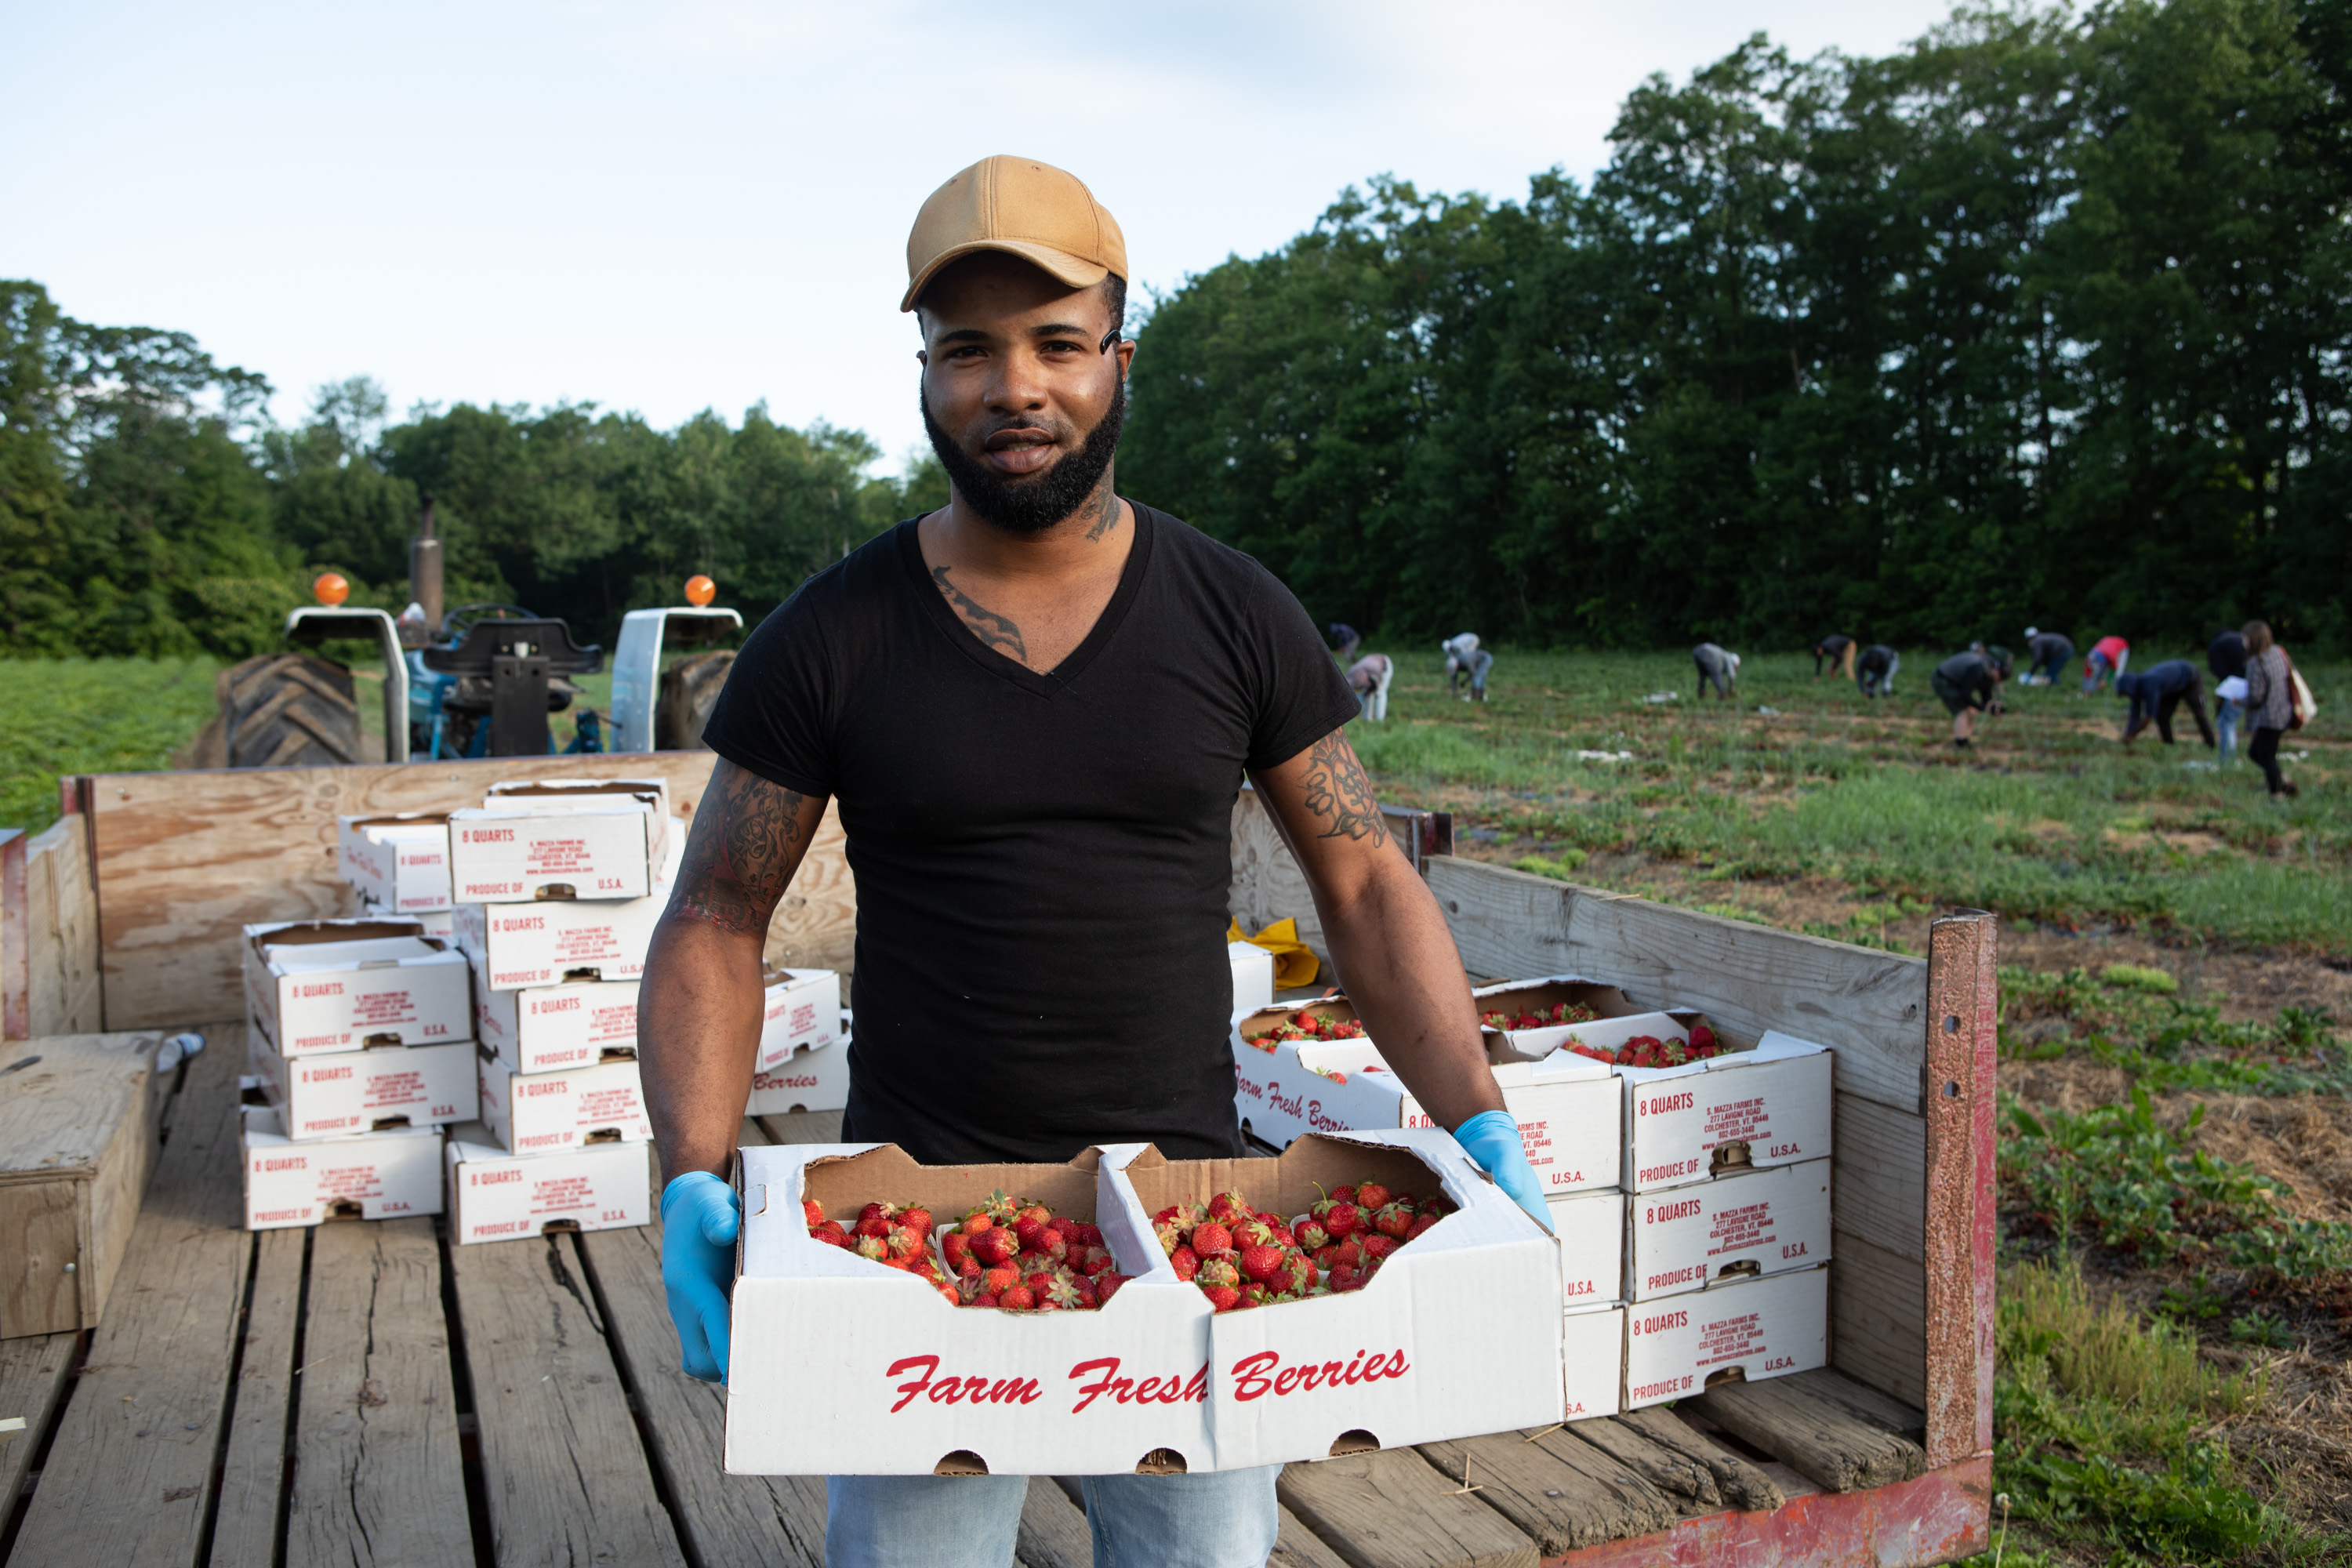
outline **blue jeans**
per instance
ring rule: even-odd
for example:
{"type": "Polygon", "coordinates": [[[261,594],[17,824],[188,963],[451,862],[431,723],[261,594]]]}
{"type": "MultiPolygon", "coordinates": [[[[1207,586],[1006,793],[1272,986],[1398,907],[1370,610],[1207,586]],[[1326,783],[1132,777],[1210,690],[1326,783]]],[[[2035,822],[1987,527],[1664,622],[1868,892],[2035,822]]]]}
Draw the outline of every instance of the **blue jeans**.
{"type": "Polygon", "coordinates": [[[2224,766],[2233,759],[2238,728],[2242,712],[2242,705],[2234,700],[2222,700],[2219,705],[2215,721],[2219,738],[2218,762],[2224,766]]]}
{"type": "MultiPolygon", "coordinates": [[[[1280,1466],[1174,1476],[1108,1475],[1081,1479],[1096,1568],[1262,1568],[1276,1542],[1280,1524],[1276,1486],[1280,1466]]],[[[827,1568],[1010,1568],[1030,1478],[915,1476],[838,1476],[828,1478],[827,1568]]]]}

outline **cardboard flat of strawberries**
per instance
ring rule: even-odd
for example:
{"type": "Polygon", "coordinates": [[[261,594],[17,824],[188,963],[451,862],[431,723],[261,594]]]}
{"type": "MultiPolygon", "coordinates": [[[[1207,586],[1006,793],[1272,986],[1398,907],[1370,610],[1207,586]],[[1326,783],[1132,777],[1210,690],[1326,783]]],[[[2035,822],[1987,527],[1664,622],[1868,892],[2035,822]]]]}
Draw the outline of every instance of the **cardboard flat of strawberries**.
{"type": "MultiPolygon", "coordinates": [[[[821,1203],[827,1214],[854,1218],[866,1203],[877,1200],[924,1205],[941,1225],[1002,1194],[1041,1203],[1066,1218],[1094,1221],[1100,1152],[1090,1147],[1065,1164],[1009,1163],[965,1165],[923,1165],[897,1145],[884,1145],[856,1155],[827,1157],[811,1161],[806,1169],[806,1194],[821,1203]]],[[[1153,1258],[1120,1258],[1132,1273],[1149,1267],[1153,1258]]]]}
{"type": "Polygon", "coordinates": [[[1259,1209],[1287,1217],[1306,1212],[1332,1187],[1374,1180],[1394,1191],[1425,1198],[1439,1194],[1440,1178],[1428,1165],[1407,1151],[1370,1147],[1309,1134],[1297,1139],[1283,1155],[1218,1160],[1170,1161],[1150,1146],[1125,1167],[1125,1173],[1148,1215],[1188,1199],[1204,1201],[1222,1192],[1236,1192],[1259,1209]]]}

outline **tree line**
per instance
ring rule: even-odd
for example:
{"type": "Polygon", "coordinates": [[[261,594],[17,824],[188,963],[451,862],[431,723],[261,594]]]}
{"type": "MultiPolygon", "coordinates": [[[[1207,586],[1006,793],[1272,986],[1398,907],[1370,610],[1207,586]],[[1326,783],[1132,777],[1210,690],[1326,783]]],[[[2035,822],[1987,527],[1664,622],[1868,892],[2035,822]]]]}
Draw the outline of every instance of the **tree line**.
{"type": "MultiPolygon", "coordinates": [[[[1394,177],[1348,192],[1289,245],[1192,276],[1142,313],[1120,487],[1260,557],[1323,618],[1401,636],[1457,631],[1549,645],[1645,647],[1702,637],[1798,645],[1832,628],[1911,646],[2054,628],[2177,637],[2261,615],[2292,641],[2345,647],[2352,627],[2352,0],[2116,0],[2086,9],[1964,6],[1917,45],[1883,58],[1791,57],[1759,36],[1680,85],[1654,77],[1628,98],[1591,182],[1540,173],[1523,201],[1426,194],[1394,177]]],[[[878,450],[858,432],[703,414],[669,431],[587,405],[421,407],[395,424],[368,381],[325,387],[291,427],[265,418],[268,384],[175,332],[74,321],[34,282],[0,282],[0,651],[245,655],[269,647],[317,569],[343,570],[364,603],[404,604],[406,542],[428,497],[447,548],[448,601],[517,601],[609,642],[625,608],[675,601],[682,577],[704,570],[752,617],[878,528],[945,500],[944,477],[927,455],[900,479],[871,477],[878,450]]]]}

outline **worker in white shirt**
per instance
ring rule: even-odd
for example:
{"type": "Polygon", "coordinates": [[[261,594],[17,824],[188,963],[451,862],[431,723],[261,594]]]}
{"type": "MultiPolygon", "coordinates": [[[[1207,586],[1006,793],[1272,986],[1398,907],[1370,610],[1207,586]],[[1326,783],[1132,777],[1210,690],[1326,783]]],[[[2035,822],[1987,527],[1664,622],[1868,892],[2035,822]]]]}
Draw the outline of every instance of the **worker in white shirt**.
{"type": "Polygon", "coordinates": [[[1385,721],[1389,690],[1393,673],[1393,662],[1390,656],[1379,652],[1363,656],[1349,668],[1346,678],[1360,700],[1364,717],[1370,722],[1385,721]]]}
{"type": "Polygon", "coordinates": [[[1449,690],[1459,695],[1462,678],[1468,677],[1470,690],[1465,700],[1486,701],[1486,678],[1494,660],[1491,653],[1480,647],[1477,634],[1465,632],[1441,644],[1441,650],[1447,655],[1445,669],[1449,679],[1449,690]]]}

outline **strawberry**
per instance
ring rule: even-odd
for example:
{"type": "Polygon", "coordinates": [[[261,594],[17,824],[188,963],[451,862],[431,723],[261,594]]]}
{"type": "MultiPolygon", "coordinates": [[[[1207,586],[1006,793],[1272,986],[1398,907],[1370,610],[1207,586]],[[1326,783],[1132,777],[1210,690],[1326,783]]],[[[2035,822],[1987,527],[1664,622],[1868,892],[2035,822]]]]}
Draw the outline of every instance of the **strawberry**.
{"type": "Polygon", "coordinates": [[[1297,1245],[1311,1254],[1328,1244],[1331,1238],[1319,1221],[1311,1216],[1301,1217],[1293,1228],[1297,1245]]]}
{"type": "Polygon", "coordinates": [[[1017,1270],[1006,1266],[987,1268],[981,1277],[982,1289],[989,1294],[1000,1296],[1021,1281],[1017,1270]]]}
{"type": "Polygon", "coordinates": [[[1200,1259],[1188,1246],[1180,1245],[1170,1257],[1171,1265],[1180,1280],[1191,1281],[1194,1279],[1200,1265],[1200,1259]]]}
{"type": "Polygon", "coordinates": [[[1241,1307],[1251,1308],[1272,1304],[1281,1299],[1276,1293],[1261,1285],[1252,1285],[1243,1289],[1241,1307]]]}
{"type": "Polygon", "coordinates": [[[1402,1243],[1392,1235],[1383,1233],[1366,1237],[1360,1241],[1360,1245],[1363,1257],[1370,1261],[1381,1260],[1394,1251],[1402,1243]]]}
{"type": "Polygon", "coordinates": [[[1234,1247],[1241,1250],[1260,1246],[1269,1246],[1275,1243],[1276,1231],[1274,1226],[1262,1218],[1249,1218],[1232,1226],[1234,1247]]]}
{"type": "Polygon", "coordinates": [[[885,1244],[893,1258],[912,1258],[923,1250],[923,1240],[911,1229],[903,1226],[892,1226],[885,1238],[885,1244]]]}
{"type": "Polygon", "coordinates": [[[919,1205],[908,1205],[898,1213],[898,1222],[912,1230],[919,1236],[927,1237],[932,1228],[933,1217],[929,1211],[919,1205]]]}
{"type": "Polygon", "coordinates": [[[1107,1305],[1118,1289],[1127,1282],[1128,1278],[1113,1270],[1097,1277],[1092,1282],[1098,1304],[1107,1305]]]}
{"type": "Polygon", "coordinates": [[[1317,1284],[1318,1271],[1312,1260],[1301,1254],[1291,1253],[1283,1261],[1283,1276],[1290,1291],[1295,1294],[1302,1294],[1317,1284]]]}
{"type": "Polygon", "coordinates": [[[861,1233],[856,1238],[854,1248],[860,1257],[877,1262],[885,1259],[887,1255],[887,1244],[882,1237],[861,1233]]]}
{"type": "Polygon", "coordinates": [[[869,1205],[866,1211],[856,1223],[853,1232],[859,1237],[879,1238],[887,1237],[891,1223],[887,1216],[877,1212],[882,1205],[869,1205]]]}
{"type": "Polygon", "coordinates": [[[1441,1216],[1424,1212],[1416,1218],[1407,1230],[1402,1239],[1407,1242],[1416,1239],[1439,1222],[1441,1216]]]}
{"type": "Polygon", "coordinates": [[[1220,1313],[1236,1309],[1240,1302],[1240,1292],[1232,1285],[1202,1286],[1203,1292],[1213,1306],[1213,1310],[1220,1313]]]}
{"type": "Polygon", "coordinates": [[[1000,1298],[983,1293],[975,1296],[964,1304],[972,1307],[995,1308],[1002,1306],[1000,1298]]]}
{"type": "Polygon", "coordinates": [[[1393,1201],[1379,1209],[1373,1216],[1373,1227],[1381,1236],[1392,1238],[1402,1238],[1418,1215],[1409,1201],[1393,1201]]]}
{"type": "Polygon", "coordinates": [[[1110,1269],[1114,1264],[1113,1255],[1106,1248],[1099,1246],[1087,1247],[1075,1266],[1080,1274],[1089,1277],[1097,1276],[1110,1269]]]}
{"type": "Polygon", "coordinates": [[[1013,1310],[1031,1310],[1035,1306],[1035,1297],[1026,1285],[1016,1283],[997,1296],[997,1303],[1002,1308],[1013,1310]]]}
{"type": "Polygon", "coordinates": [[[1233,1234],[1227,1226],[1213,1220],[1194,1226],[1192,1232],[1191,1244],[1195,1253],[1202,1255],[1229,1251],[1233,1247],[1233,1234]]]}
{"type": "Polygon", "coordinates": [[[1102,1232],[1098,1226],[1089,1223],[1072,1221],[1066,1222],[1063,1228],[1074,1246],[1102,1247],[1106,1245],[1102,1232]]]}
{"type": "Polygon", "coordinates": [[[1080,1304],[1079,1291],[1076,1284],[1066,1279],[1055,1280],[1047,1289],[1045,1303],[1061,1310],[1076,1310],[1080,1304]]]}
{"type": "Polygon", "coordinates": [[[956,1267],[955,1273],[961,1279],[979,1279],[984,1272],[977,1259],[966,1255],[956,1267]]]}
{"type": "Polygon", "coordinates": [[[1663,1064],[1669,1066],[1683,1066],[1687,1059],[1687,1049],[1685,1042],[1677,1039],[1669,1039],[1663,1044],[1663,1064]]]}
{"type": "Polygon", "coordinates": [[[1077,1303],[1079,1310],[1096,1310],[1099,1304],[1098,1295],[1089,1281],[1080,1280],[1075,1287],[1078,1300],[1077,1303]]]}
{"type": "Polygon", "coordinates": [[[821,1204],[816,1199],[803,1199],[803,1208],[805,1222],[810,1229],[814,1230],[824,1223],[824,1216],[821,1204]]]}
{"type": "Polygon", "coordinates": [[[1344,1238],[1356,1233],[1362,1226],[1361,1214],[1355,1203],[1334,1198],[1319,1202],[1315,1207],[1317,1216],[1328,1235],[1335,1238],[1344,1238]]]}
{"type": "Polygon", "coordinates": [[[1262,1284],[1273,1279],[1282,1268],[1284,1256],[1279,1249],[1270,1245],[1262,1244],[1247,1247],[1240,1254],[1240,1268],[1242,1274],[1251,1280],[1262,1284]]]}
{"type": "Polygon", "coordinates": [[[1351,1184],[1344,1184],[1331,1189],[1326,1195],[1329,1201],[1353,1204],[1357,1199],[1357,1188],[1351,1184]]]}
{"type": "Polygon", "coordinates": [[[1025,1210],[1013,1223],[1013,1228],[1021,1247],[1025,1250],[1034,1250],[1037,1247],[1037,1239],[1046,1227],[1046,1219],[1025,1210]]]}
{"type": "Polygon", "coordinates": [[[1690,1045],[1693,1048],[1712,1052],[1717,1047],[1717,1037],[1715,1031],[1706,1023],[1693,1025],[1689,1031],[1690,1045]]]}
{"type": "Polygon", "coordinates": [[[1391,1190],[1383,1184],[1374,1182],[1358,1183],[1353,1200],[1361,1210],[1376,1210],[1388,1203],[1392,1195],[1391,1190]]]}
{"type": "Polygon", "coordinates": [[[1213,1220],[1222,1220],[1228,1224],[1255,1216],[1255,1211],[1238,1193],[1226,1192],[1216,1194],[1209,1204],[1209,1217],[1213,1220]]]}
{"type": "Polygon", "coordinates": [[[1335,1293],[1345,1293],[1359,1288],[1361,1282],[1360,1271],[1352,1265],[1341,1264],[1332,1268],[1328,1273],[1328,1282],[1329,1289],[1335,1293]]]}
{"type": "Polygon", "coordinates": [[[1165,1253],[1171,1257],[1182,1243],[1183,1233],[1171,1218],[1154,1221],[1154,1232],[1165,1253]]]}
{"type": "Polygon", "coordinates": [[[1195,1282],[1206,1287],[1238,1286],[1241,1279],[1240,1269],[1233,1262],[1219,1259],[1203,1262],[1195,1277],[1195,1282]]]}
{"type": "Polygon", "coordinates": [[[813,1229],[811,1233],[814,1237],[827,1244],[847,1249],[852,1244],[848,1234],[838,1221],[827,1220],[813,1229]]]}
{"type": "Polygon", "coordinates": [[[950,1230],[940,1238],[942,1254],[950,1267],[957,1266],[969,1256],[970,1237],[961,1230],[950,1230]]]}
{"type": "Polygon", "coordinates": [[[1010,1261],[1016,1253],[1016,1242],[1012,1233],[1001,1227],[992,1227],[973,1237],[970,1245],[971,1253],[985,1266],[994,1266],[1010,1261]]]}

